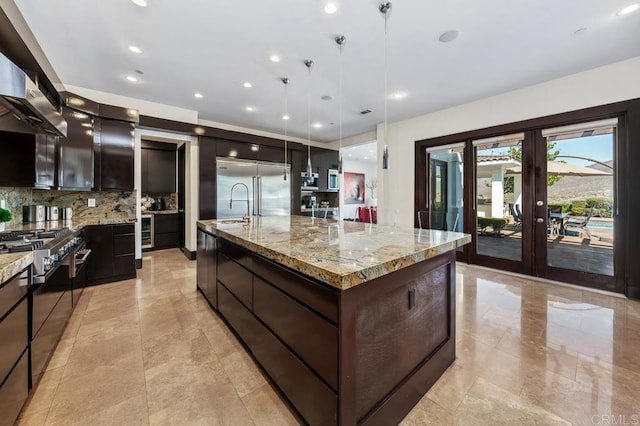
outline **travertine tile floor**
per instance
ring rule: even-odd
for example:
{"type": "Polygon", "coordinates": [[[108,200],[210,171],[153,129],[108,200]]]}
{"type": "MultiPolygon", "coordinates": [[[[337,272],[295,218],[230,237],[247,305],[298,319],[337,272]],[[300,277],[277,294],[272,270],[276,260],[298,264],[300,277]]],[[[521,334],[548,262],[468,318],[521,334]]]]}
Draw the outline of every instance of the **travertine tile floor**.
{"type": "MultiPolygon", "coordinates": [[[[23,413],[20,424],[100,425],[165,424],[287,425],[300,423],[227,328],[195,290],[195,262],[188,262],[177,249],[147,253],[137,279],[86,289],[42,380],[23,413]]],[[[610,419],[640,422],[640,303],[540,282],[459,264],[457,280],[457,360],[404,420],[404,425],[447,424],[489,425],[556,424],[611,424],[610,419]]]]}

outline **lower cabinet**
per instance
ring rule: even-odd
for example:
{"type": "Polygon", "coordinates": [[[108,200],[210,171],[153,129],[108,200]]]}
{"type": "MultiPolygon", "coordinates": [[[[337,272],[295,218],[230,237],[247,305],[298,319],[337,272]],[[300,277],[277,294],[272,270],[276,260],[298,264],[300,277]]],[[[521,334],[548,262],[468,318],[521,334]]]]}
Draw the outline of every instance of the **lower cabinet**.
{"type": "Polygon", "coordinates": [[[89,226],[83,230],[87,247],[93,251],[87,262],[87,285],[93,285],[117,281],[136,277],[135,258],[135,229],[134,224],[116,224],[112,225],[95,225],[89,226]]]}
{"type": "Polygon", "coordinates": [[[154,221],[154,249],[173,248],[178,247],[179,231],[179,221],[178,214],[155,214],[153,219],[154,221]]]}
{"type": "Polygon", "coordinates": [[[11,425],[17,417],[28,396],[28,332],[29,316],[27,292],[28,285],[28,268],[24,271],[0,285],[0,425],[11,425]]]}
{"type": "Polygon", "coordinates": [[[216,286],[217,266],[217,238],[205,232],[198,230],[197,237],[197,287],[204,296],[213,307],[217,309],[217,290],[216,286]]]}

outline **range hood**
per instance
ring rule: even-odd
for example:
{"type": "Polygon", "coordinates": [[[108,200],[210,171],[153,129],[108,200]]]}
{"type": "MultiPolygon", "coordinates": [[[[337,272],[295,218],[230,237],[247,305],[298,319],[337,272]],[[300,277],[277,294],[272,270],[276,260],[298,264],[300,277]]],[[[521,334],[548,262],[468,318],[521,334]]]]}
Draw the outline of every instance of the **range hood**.
{"type": "Polygon", "coordinates": [[[35,83],[18,67],[0,52],[0,130],[23,133],[42,133],[60,136],[67,136],[67,124],[59,111],[39,89],[35,83]]]}

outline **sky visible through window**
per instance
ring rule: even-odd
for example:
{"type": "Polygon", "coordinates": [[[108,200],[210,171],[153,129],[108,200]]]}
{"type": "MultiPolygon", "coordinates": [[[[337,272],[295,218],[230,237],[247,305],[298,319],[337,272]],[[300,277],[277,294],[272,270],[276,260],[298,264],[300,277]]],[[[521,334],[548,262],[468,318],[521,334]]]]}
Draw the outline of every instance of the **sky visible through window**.
{"type": "MultiPolygon", "coordinates": [[[[613,160],[613,134],[606,134],[604,135],[590,136],[556,141],[555,149],[560,151],[560,155],[575,156],[583,157],[596,160],[602,162],[607,162],[613,160]]],[[[477,152],[481,155],[495,155],[508,154],[509,148],[484,149],[477,152]]],[[[559,161],[582,166],[588,166],[593,164],[593,162],[579,159],[569,158],[558,158],[559,161]]]]}

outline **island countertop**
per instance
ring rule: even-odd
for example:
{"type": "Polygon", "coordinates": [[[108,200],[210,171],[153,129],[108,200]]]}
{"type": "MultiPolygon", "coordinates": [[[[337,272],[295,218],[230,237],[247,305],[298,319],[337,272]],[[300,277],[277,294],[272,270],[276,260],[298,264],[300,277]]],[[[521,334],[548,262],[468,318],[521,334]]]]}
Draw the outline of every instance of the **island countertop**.
{"type": "Polygon", "coordinates": [[[471,241],[471,235],[461,233],[433,230],[424,230],[346,221],[341,222],[301,216],[258,217],[249,223],[219,223],[215,220],[202,220],[197,222],[198,228],[225,239],[276,262],[339,289],[344,290],[455,249],[471,241]]]}
{"type": "Polygon", "coordinates": [[[0,254],[0,285],[1,285],[33,263],[33,252],[20,252],[16,253],[0,254]]]}

